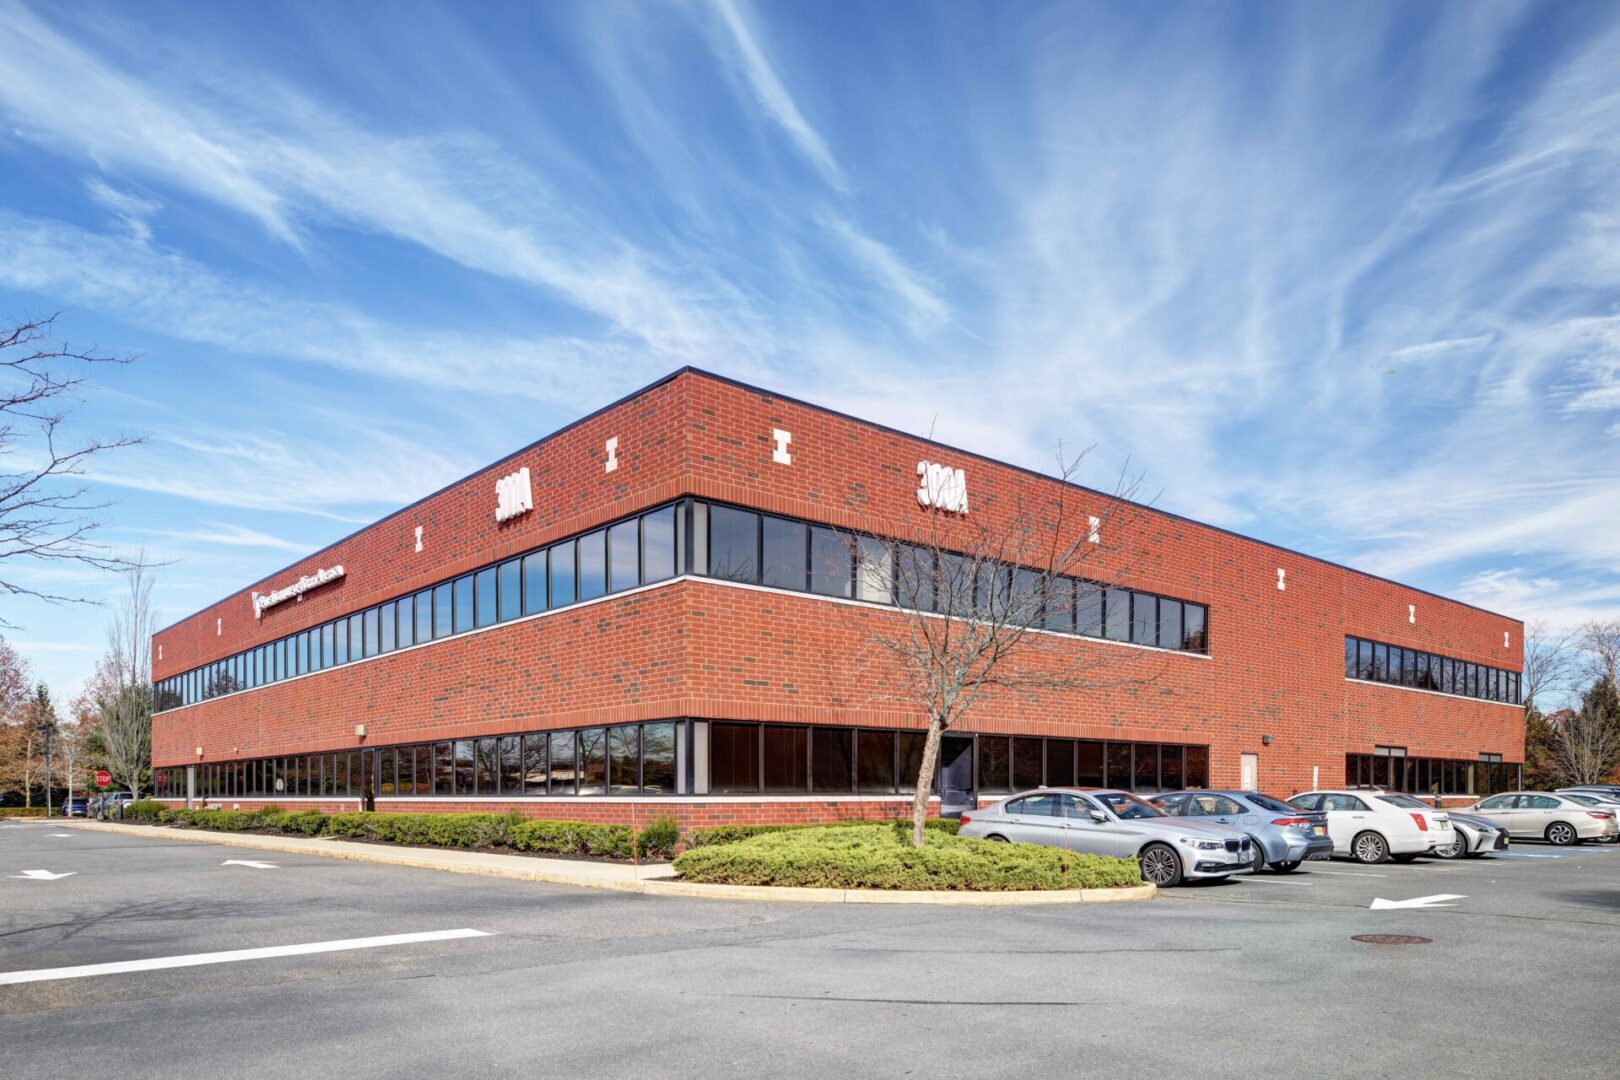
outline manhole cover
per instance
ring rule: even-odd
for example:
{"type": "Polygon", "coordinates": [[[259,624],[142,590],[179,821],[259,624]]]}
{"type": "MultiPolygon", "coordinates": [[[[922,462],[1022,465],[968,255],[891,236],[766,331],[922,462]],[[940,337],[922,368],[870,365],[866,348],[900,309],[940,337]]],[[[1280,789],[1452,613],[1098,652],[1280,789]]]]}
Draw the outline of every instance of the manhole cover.
{"type": "Polygon", "coordinates": [[[1351,940],[1366,943],[1384,945],[1413,945],[1431,943],[1431,939],[1419,936],[1394,934],[1365,934],[1361,935],[1353,935],[1351,940]]]}

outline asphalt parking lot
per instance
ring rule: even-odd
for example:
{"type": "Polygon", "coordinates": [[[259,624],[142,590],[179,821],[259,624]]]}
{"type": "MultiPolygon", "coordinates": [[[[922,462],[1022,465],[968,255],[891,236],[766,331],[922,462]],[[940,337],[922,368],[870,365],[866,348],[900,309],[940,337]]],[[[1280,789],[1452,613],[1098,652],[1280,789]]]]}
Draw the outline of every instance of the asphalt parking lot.
{"type": "Polygon", "coordinates": [[[1155,902],[1014,909],[713,902],[609,893],[199,844],[0,821],[0,1077],[460,1076],[700,1077],[1301,1076],[1609,1076],[1620,1041],[1610,974],[1620,963],[1620,849],[1524,844],[1506,858],[1365,867],[1339,861],[1167,892],[1155,902]],[[152,960],[236,950],[277,950],[200,965],[128,971],[152,960]],[[1351,940],[1366,933],[1426,936],[1430,944],[1376,945],[1351,940]],[[64,979],[55,968],[124,964],[64,979]],[[471,933],[356,946],[373,938],[471,933]],[[1442,896],[1429,907],[1370,907],[1442,896]]]}

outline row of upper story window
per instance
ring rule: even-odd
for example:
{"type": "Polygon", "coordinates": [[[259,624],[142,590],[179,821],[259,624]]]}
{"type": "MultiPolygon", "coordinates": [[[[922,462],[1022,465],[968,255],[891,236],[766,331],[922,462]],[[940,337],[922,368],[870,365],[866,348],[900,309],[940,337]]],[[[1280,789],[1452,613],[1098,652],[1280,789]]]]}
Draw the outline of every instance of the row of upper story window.
{"type": "Polygon", "coordinates": [[[1395,685],[1512,704],[1521,704],[1520,673],[1429,653],[1348,636],[1345,640],[1345,678],[1395,685]]]}
{"type": "Polygon", "coordinates": [[[1205,653],[1208,649],[1208,610],[1205,605],[1025,569],[975,572],[965,557],[911,545],[706,501],[683,499],[244,651],[157,683],[157,711],[180,707],[672,578],[680,573],[950,614],[1006,613],[1009,604],[1018,606],[1017,616],[1045,629],[1164,649],[1205,653]]]}

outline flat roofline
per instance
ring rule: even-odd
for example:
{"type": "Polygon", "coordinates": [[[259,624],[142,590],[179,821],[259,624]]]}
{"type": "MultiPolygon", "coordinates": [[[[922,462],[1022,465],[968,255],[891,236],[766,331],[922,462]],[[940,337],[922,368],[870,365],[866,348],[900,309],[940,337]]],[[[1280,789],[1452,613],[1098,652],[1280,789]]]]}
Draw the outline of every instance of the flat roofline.
{"type": "MultiPolygon", "coordinates": [[[[1053,477],[1038,470],[1008,462],[846,413],[832,408],[776,392],[691,365],[686,365],[482,466],[276,570],[262,576],[260,580],[273,578],[382,524],[409,511],[488,470],[536,448],[605,413],[686,375],[695,375],[754,394],[787,403],[970,458],[998,468],[1007,469],[1051,483],[1057,483],[1107,499],[1116,497],[1081,484],[1053,477]]],[[[1126,504],[1179,521],[1320,564],[1523,625],[1523,620],[1252,536],[1129,499],[1119,499],[1126,504]]],[[[170,630],[237,595],[239,588],[153,632],[153,637],[170,630]]]]}

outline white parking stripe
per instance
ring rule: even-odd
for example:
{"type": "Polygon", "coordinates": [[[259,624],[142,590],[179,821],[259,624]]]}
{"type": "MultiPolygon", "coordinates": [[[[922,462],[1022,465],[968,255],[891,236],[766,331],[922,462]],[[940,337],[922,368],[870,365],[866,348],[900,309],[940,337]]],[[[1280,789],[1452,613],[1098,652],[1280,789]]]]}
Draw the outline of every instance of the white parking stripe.
{"type": "Polygon", "coordinates": [[[464,928],[460,929],[404,934],[196,954],[26,971],[0,972],[0,985],[5,985],[224,963],[289,956],[382,947],[393,945],[489,936],[487,932],[464,928]]]}
{"type": "Polygon", "coordinates": [[[1389,875],[1362,872],[1319,870],[1312,870],[1308,873],[1317,874],[1322,874],[1346,876],[1355,876],[1379,878],[1384,878],[1389,875]]]}
{"type": "Polygon", "coordinates": [[[1251,882],[1265,884],[1308,885],[1312,884],[1310,881],[1281,878],[1272,878],[1251,876],[1245,880],[1251,882]]]}

